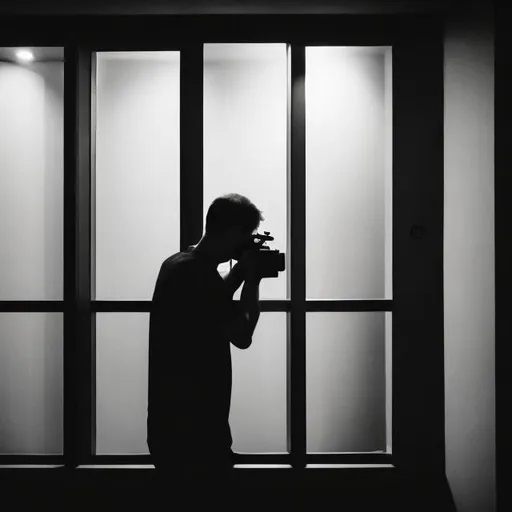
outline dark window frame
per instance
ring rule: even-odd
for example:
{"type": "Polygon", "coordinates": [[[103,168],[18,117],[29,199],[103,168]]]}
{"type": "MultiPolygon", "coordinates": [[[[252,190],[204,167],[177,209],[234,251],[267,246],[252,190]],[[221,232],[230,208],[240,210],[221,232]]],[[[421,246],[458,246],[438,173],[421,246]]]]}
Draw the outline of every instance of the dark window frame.
{"type": "Polygon", "coordinates": [[[62,17],[27,17],[1,18],[6,29],[0,39],[0,46],[61,46],[65,48],[64,159],[64,301],[0,301],[0,311],[60,311],[64,313],[64,452],[63,456],[0,455],[0,464],[42,464],[63,463],[70,468],[85,464],[151,464],[150,455],[110,456],[95,455],[95,312],[149,312],[150,301],[92,301],[91,284],[91,178],[91,149],[92,58],[95,51],[146,50],[181,50],[181,83],[193,84],[180,99],[181,112],[180,137],[181,168],[180,172],[181,202],[181,250],[198,240],[202,233],[203,206],[202,201],[202,44],[209,42],[276,42],[289,44],[292,52],[291,127],[289,178],[289,267],[293,285],[288,301],[261,301],[261,311],[288,311],[288,388],[295,391],[288,397],[289,455],[239,455],[238,463],[290,464],[299,470],[309,464],[381,464],[423,471],[444,471],[444,394],[442,317],[442,127],[442,33],[440,17],[429,15],[266,15],[242,16],[207,15],[203,16],[104,16],[62,17]],[[394,99],[393,142],[393,289],[395,295],[404,289],[403,300],[308,301],[305,297],[305,162],[304,85],[305,47],[315,45],[393,46],[393,95],[394,99]],[[401,322],[393,324],[393,453],[306,454],[305,403],[305,319],[307,311],[391,311],[401,322]],[[414,406],[409,419],[408,408],[415,395],[407,386],[414,374],[414,360],[419,351],[408,344],[404,333],[411,333],[411,325],[426,316],[426,311],[413,308],[425,304],[434,315],[430,327],[419,337],[421,343],[436,335],[427,352],[429,390],[421,389],[427,411],[423,416],[414,406]],[[412,163],[412,149],[404,149],[405,143],[419,150],[426,150],[418,135],[408,131],[407,123],[421,106],[436,145],[432,154],[407,178],[395,175],[396,168],[404,169],[412,163]],[[427,223],[434,242],[424,255],[407,260],[398,258],[409,245],[410,218],[402,220],[395,212],[405,209],[420,223],[427,223]],[[434,213],[424,200],[415,205],[394,203],[397,186],[414,196],[420,185],[426,185],[431,198],[437,207],[434,213]],[[411,287],[430,277],[435,280],[436,305],[427,297],[411,302],[411,287]],[[437,175],[430,183],[413,184],[430,165],[437,175]],[[424,57],[422,64],[432,74],[428,78],[419,64],[410,64],[419,49],[424,57]],[[413,97],[422,91],[429,96],[420,107],[413,97]],[[414,436],[429,434],[423,451],[414,436]],[[417,263],[426,263],[423,275],[417,276],[417,263]],[[417,74],[426,78],[424,83],[412,84],[417,74]],[[427,412],[431,419],[424,422],[427,412]]]}

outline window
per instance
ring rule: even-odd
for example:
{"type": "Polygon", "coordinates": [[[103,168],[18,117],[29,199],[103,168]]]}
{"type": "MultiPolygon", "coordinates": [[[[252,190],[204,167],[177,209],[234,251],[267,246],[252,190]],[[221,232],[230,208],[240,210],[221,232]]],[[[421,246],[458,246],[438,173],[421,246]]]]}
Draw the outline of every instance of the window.
{"type": "Polygon", "coordinates": [[[92,162],[94,169],[94,183],[92,196],[95,234],[92,258],[95,274],[92,279],[95,286],[95,298],[99,300],[150,300],[161,262],[169,255],[179,250],[180,183],[179,175],[180,159],[179,113],[180,83],[180,54],[176,51],[164,52],[100,52],[96,53],[95,120],[92,127],[94,131],[95,157],[92,162]]]}
{"type": "Polygon", "coordinates": [[[64,81],[63,47],[1,47],[0,52],[0,240],[0,373],[0,456],[63,455],[63,237],[64,81]]]}
{"type": "Polygon", "coordinates": [[[0,314],[0,386],[2,390],[0,397],[0,406],[2,413],[0,424],[0,454],[29,455],[58,455],[63,453],[63,367],[62,363],[63,349],[63,313],[13,312],[0,314]]]}
{"type": "Polygon", "coordinates": [[[361,312],[342,312],[348,300],[388,299],[381,303],[391,307],[392,293],[392,56],[391,47],[317,47],[306,47],[305,70],[306,168],[306,294],[308,301],[329,301],[337,305],[337,312],[321,312],[321,307],[306,313],[307,452],[391,452],[391,311],[372,312],[372,306],[363,307],[361,312]]]}
{"type": "MultiPolygon", "coordinates": [[[[306,187],[306,242],[287,248],[290,231],[289,201],[294,170],[289,168],[290,50],[286,44],[257,44],[211,43],[203,45],[203,227],[208,207],[215,198],[230,191],[245,194],[263,211],[265,219],[259,229],[271,231],[275,245],[290,258],[290,249],[305,252],[307,298],[296,297],[306,309],[313,303],[316,311],[306,313],[306,398],[305,427],[308,453],[386,452],[390,410],[390,357],[390,330],[385,327],[392,313],[372,312],[370,304],[366,313],[322,313],[322,301],[337,300],[337,311],[344,311],[344,299],[391,299],[391,213],[390,90],[390,48],[320,47],[305,49],[306,187]]],[[[161,261],[179,249],[179,203],[188,199],[179,195],[179,52],[98,52],[96,56],[95,159],[95,236],[96,299],[124,301],[131,298],[150,299],[161,261]]],[[[294,277],[288,269],[277,278],[262,280],[260,294],[263,310],[251,348],[244,352],[232,347],[233,383],[231,417],[234,451],[245,455],[290,454],[287,395],[301,394],[292,384],[288,387],[287,362],[296,343],[289,332],[302,309],[292,307],[288,292],[294,288],[294,277]]],[[[147,394],[147,313],[96,313],[96,451],[97,455],[147,454],[144,398],[147,394]]],[[[219,273],[229,271],[229,262],[219,266],[219,273]]],[[[188,190],[189,194],[199,194],[200,188],[188,190]]],[[[233,298],[240,299],[241,287],[233,298]]]]}
{"type": "Polygon", "coordinates": [[[63,199],[62,195],[63,179],[63,108],[64,104],[63,57],[63,48],[0,48],[0,181],[0,235],[2,242],[0,249],[0,300],[63,301],[63,199]]]}
{"type": "MultiPolygon", "coordinates": [[[[280,252],[287,253],[287,84],[287,52],[285,44],[204,44],[204,179],[203,226],[208,208],[215,198],[229,192],[237,192],[250,198],[264,213],[265,220],[260,227],[270,232],[278,243],[280,252]]],[[[287,269],[278,278],[262,280],[259,299],[287,299],[287,269]]],[[[220,266],[220,272],[229,270],[229,262],[220,266]]],[[[241,287],[234,297],[240,299],[241,287]]]]}
{"type": "MultiPolygon", "coordinates": [[[[263,16],[259,25],[244,17],[135,17],[98,21],[93,30],[70,24],[76,45],[22,48],[0,48],[0,390],[0,463],[56,460],[74,468],[77,464],[151,463],[145,443],[148,311],[158,269],[164,258],[200,240],[209,203],[229,190],[249,196],[267,219],[259,227],[275,236],[271,246],[286,254],[286,271],[260,285],[261,315],[251,349],[242,352],[233,347],[232,433],[239,463],[291,465],[297,468],[327,464],[379,464],[443,466],[442,231],[442,34],[434,26],[391,18],[330,16],[291,16],[263,16]],[[144,23],[144,38],[135,27],[144,23]]],[[[28,40],[27,30],[14,23],[2,37],[28,40]]],[[[70,40],[54,18],[46,31],[61,42],[70,40]]]]}

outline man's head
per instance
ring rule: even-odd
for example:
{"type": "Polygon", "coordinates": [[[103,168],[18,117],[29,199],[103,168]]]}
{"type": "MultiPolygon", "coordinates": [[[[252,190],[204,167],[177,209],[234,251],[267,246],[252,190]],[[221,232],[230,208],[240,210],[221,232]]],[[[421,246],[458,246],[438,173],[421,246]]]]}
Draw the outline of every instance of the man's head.
{"type": "Polygon", "coordinates": [[[246,197],[242,195],[234,193],[230,193],[217,198],[213,201],[208,210],[206,218],[205,235],[211,240],[215,241],[215,245],[220,249],[222,261],[227,261],[240,255],[239,248],[250,239],[251,235],[256,232],[260,224],[264,219],[260,210],[246,197]]]}

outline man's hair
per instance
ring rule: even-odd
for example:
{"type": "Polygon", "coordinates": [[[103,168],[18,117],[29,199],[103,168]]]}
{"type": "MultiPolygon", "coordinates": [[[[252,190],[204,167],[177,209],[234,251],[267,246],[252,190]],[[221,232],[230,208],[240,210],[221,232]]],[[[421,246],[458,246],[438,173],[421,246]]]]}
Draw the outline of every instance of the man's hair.
{"type": "Polygon", "coordinates": [[[205,230],[207,234],[222,234],[231,228],[239,227],[244,233],[252,233],[264,219],[260,210],[245,196],[235,193],[230,193],[217,198],[212,203],[209,208],[207,213],[205,230]]]}

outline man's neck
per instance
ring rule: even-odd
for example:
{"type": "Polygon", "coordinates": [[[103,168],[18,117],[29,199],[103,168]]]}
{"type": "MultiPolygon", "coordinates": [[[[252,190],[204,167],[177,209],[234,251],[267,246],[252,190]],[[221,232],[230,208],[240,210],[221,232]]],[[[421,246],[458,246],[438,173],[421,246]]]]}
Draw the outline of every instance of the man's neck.
{"type": "Polygon", "coordinates": [[[216,267],[222,262],[222,258],[221,258],[213,245],[206,239],[202,238],[199,243],[195,245],[189,246],[188,250],[189,250],[211,262],[212,265],[216,267]]]}

